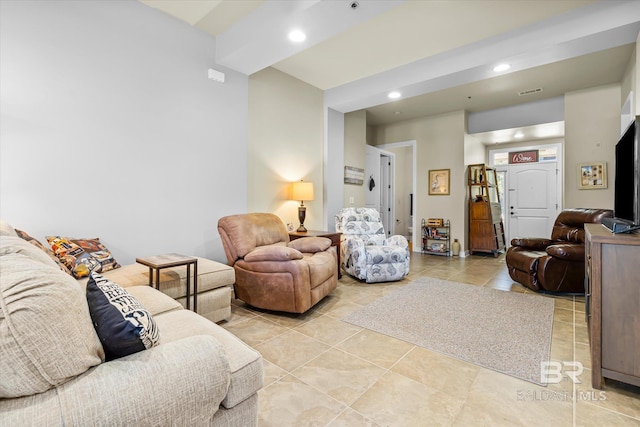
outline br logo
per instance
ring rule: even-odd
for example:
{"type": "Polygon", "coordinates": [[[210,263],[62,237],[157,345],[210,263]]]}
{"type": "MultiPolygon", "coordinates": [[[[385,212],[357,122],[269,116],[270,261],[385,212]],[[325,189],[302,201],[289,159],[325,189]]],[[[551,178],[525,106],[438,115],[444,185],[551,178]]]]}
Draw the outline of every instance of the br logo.
{"type": "Polygon", "coordinates": [[[566,376],[572,380],[574,384],[578,384],[582,382],[577,378],[583,373],[584,369],[582,362],[570,361],[559,362],[557,361],[546,361],[541,363],[541,368],[540,381],[544,384],[557,384],[561,382],[563,378],[563,370],[566,376]]]}

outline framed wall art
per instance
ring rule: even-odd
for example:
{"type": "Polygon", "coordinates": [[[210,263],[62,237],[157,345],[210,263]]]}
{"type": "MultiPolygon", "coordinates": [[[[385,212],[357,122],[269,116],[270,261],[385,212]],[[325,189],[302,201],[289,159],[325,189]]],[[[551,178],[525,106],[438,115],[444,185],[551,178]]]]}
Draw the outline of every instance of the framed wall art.
{"type": "Polygon", "coordinates": [[[607,189],[607,175],[606,162],[590,162],[588,163],[581,163],[578,167],[578,185],[579,189],[607,189]]]}
{"type": "Polygon", "coordinates": [[[344,183],[349,184],[362,185],[364,181],[364,169],[350,166],[344,166],[344,183]]]}
{"type": "Polygon", "coordinates": [[[429,178],[429,186],[428,195],[450,195],[450,169],[441,169],[437,170],[428,170],[429,178]]]}

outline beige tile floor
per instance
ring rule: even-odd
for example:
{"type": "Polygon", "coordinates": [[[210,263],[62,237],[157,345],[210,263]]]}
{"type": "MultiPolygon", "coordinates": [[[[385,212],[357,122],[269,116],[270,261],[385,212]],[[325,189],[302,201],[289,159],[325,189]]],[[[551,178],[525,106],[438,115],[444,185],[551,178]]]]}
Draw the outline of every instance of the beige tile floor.
{"type": "Polygon", "coordinates": [[[584,299],[580,297],[555,297],[555,313],[550,357],[554,361],[580,361],[585,368],[576,387],[576,400],[572,399],[574,385],[567,377],[559,384],[542,387],[343,322],[342,317],[417,278],[428,276],[514,292],[531,292],[509,279],[503,257],[479,256],[447,258],[413,253],[410,275],[401,282],[366,285],[343,274],[336,290],[304,315],[293,315],[253,309],[237,299],[232,306],[232,318],[221,325],[261,352],[264,358],[265,386],[259,393],[259,425],[276,427],[296,426],[432,426],[640,426],[640,389],[608,381],[603,391],[592,390],[588,338],[584,314],[584,299]]]}

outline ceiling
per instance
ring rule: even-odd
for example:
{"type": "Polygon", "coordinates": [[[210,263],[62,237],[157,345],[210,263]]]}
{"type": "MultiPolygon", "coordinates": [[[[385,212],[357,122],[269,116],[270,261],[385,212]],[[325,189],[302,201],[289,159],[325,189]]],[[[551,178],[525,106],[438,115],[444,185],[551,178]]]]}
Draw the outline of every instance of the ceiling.
{"type": "MultiPolygon", "coordinates": [[[[242,0],[139,0],[145,4],[177,18],[216,37],[216,63],[249,75],[270,66],[323,90],[327,106],[344,113],[366,109],[368,125],[377,125],[463,109],[473,113],[560,96],[569,91],[620,82],[632,56],[640,27],[640,1],[608,0],[552,0],[530,1],[498,0],[242,0]],[[298,45],[287,40],[288,31],[295,28],[305,31],[307,39],[298,45]],[[495,73],[492,68],[501,61],[512,65],[508,71],[495,73]],[[394,89],[403,95],[391,102],[387,95],[394,89]],[[517,93],[532,89],[543,89],[522,97],[517,93]]],[[[500,137],[487,132],[479,135],[483,143],[509,142],[503,131],[500,137]]],[[[537,138],[535,129],[526,128],[526,137],[537,138]]],[[[561,136],[544,133],[546,138],[561,136]]]]}

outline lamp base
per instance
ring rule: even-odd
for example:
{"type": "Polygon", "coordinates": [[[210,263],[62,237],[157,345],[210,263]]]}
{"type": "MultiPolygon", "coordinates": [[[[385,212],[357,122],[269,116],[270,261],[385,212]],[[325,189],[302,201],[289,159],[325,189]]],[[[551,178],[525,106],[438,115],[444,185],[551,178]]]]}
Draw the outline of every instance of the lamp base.
{"type": "Polygon", "coordinates": [[[308,230],[304,227],[304,223],[306,216],[306,207],[302,205],[298,207],[298,215],[300,223],[300,225],[296,231],[299,232],[305,232],[308,230]]]}

